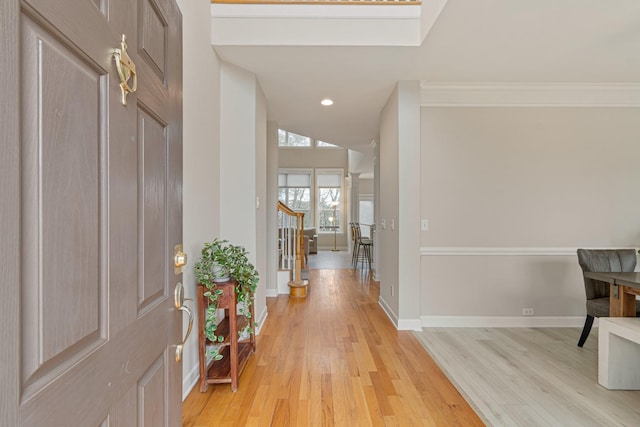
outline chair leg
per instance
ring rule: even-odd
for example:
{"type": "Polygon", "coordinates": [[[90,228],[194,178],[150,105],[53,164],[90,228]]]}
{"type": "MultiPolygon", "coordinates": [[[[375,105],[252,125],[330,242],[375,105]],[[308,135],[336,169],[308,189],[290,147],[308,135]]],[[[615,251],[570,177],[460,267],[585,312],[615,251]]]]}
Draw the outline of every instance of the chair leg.
{"type": "Polygon", "coordinates": [[[371,270],[371,260],[370,245],[367,245],[366,258],[367,263],[368,265],[368,269],[371,270]]]}
{"type": "Polygon", "coordinates": [[[578,347],[583,347],[583,346],[586,341],[587,337],[588,337],[593,324],[594,318],[593,316],[589,315],[587,315],[584,327],[578,343],[578,347]]]}
{"type": "Polygon", "coordinates": [[[356,260],[357,255],[358,245],[356,244],[354,244],[352,254],[352,266],[354,266],[354,269],[357,263],[356,260]]]}

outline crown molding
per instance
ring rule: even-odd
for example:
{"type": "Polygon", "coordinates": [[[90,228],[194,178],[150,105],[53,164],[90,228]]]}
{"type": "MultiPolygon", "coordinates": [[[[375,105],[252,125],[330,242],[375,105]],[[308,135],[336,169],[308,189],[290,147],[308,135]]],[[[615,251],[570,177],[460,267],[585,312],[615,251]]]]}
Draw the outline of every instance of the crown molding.
{"type": "Polygon", "coordinates": [[[631,83],[625,84],[582,83],[519,83],[433,83],[426,81],[421,81],[421,106],[426,107],[640,107],[640,84],[631,83]]]}

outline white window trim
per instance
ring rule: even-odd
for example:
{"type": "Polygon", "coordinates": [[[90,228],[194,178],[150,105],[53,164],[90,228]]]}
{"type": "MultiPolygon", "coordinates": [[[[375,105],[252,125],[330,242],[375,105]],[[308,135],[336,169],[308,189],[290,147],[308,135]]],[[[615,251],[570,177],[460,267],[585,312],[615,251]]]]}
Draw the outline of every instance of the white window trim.
{"type": "Polygon", "coordinates": [[[318,143],[319,141],[329,144],[333,144],[328,141],[323,141],[310,137],[306,135],[302,135],[295,132],[290,132],[284,129],[278,128],[278,131],[282,131],[285,132],[285,138],[288,142],[288,134],[291,133],[310,139],[310,146],[300,146],[280,145],[279,134],[278,137],[278,149],[302,149],[307,150],[312,149],[327,150],[346,150],[345,147],[338,146],[334,144],[331,146],[319,146],[318,143]]]}
{"type": "MultiPolygon", "coordinates": [[[[339,173],[341,176],[340,182],[341,182],[340,190],[341,198],[341,204],[340,217],[341,229],[337,231],[337,235],[343,235],[345,232],[345,220],[346,216],[345,207],[345,183],[344,168],[315,168],[315,178],[314,183],[317,182],[317,175],[324,174],[335,174],[339,173]]],[[[318,188],[314,184],[315,200],[315,204],[314,208],[316,212],[314,219],[318,234],[329,235],[335,233],[332,231],[320,231],[320,221],[318,205],[319,205],[319,193],[318,188]]]]}
{"type": "Polygon", "coordinates": [[[290,132],[286,130],[278,128],[280,129],[277,130],[281,130],[286,133],[285,134],[286,139],[288,142],[288,134],[291,133],[307,138],[309,138],[310,142],[310,145],[306,146],[280,145],[279,142],[279,135],[278,138],[278,148],[281,149],[303,149],[308,150],[316,148],[315,146],[315,142],[316,140],[308,136],[299,134],[295,132],[290,132]]]}
{"type": "MultiPolygon", "coordinates": [[[[313,168],[278,168],[278,174],[282,173],[286,173],[299,174],[308,173],[310,177],[310,216],[312,220],[311,227],[315,227],[315,224],[317,224],[315,213],[316,209],[315,204],[316,204],[315,195],[316,190],[315,185],[315,174],[313,168]]],[[[299,148],[309,148],[307,147],[296,147],[299,148]]],[[[278,184],[278,193],[280,188],[278,184]]],[[[292,147],[285,147],[288,148],[294,148],[292,147]]],[[[278,198],[279,200],[279,193],[278,198]]]]}
{"type": "MultiPolygon", "coordinates": [[[[318,145],[318,141],[319,142],[322,140],[314,140],[314,146],[316,149],[323,150],[344,150],[345,148],[334,144],[334,146],[322,146],[318,145]]],[[[326,141],[322,141],[323,142],[327,143],[331,144],[330,143],[326,141]]]]}

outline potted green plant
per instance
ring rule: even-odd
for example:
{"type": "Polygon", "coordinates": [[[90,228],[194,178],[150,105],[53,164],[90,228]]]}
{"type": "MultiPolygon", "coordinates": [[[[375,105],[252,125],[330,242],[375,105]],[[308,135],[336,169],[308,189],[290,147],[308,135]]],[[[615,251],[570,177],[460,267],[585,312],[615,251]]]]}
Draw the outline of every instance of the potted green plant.
{"type": "MultiPolygon", "coordinates": [[[[216,334],[218,323],[217,317],[218,301],[223,292],[217,287],[218,283],[225,282],[233,278],[236,282],[235,290],[240,314],[249,320],[246,327],[238,332],[240,336],[246,336],[256,324],[252,324],[250,308],[259,279],[258,272],[248,259],[248,253],[243,246],[232,245],[226,240],[215,239],[210,242],[206,242],[201,252],[201,257],[194,266],[196,280],[208,289],[204,294],[210,301],[206,314],[204,335],[212,342],[223,342],[224,337],[216,334]]],[[[211,350],[209,356],[219,361],[222,357],[216,350],[211,350]]]]}

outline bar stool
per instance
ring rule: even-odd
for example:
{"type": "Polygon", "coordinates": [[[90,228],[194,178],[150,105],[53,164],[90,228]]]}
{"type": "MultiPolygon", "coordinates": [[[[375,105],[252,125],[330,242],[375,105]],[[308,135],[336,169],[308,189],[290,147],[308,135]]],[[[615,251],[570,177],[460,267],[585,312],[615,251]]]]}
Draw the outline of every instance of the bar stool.
{"type": "Polygon", "coordinates": [[[359,223],[352,223],[352,232],[354,243],[354,251],[353,258],[354,268],[357,268],[358,261],[362,260],[361,268],[364,268],[365,260],[370,270],[372,261],[371,256],[372,256],[371,249],[373,245],[373,240],[370,238],[363,238],[361,235],[361,231],[359,223]],[[362,255],[359,254],[362,249],[362,255]]]}

